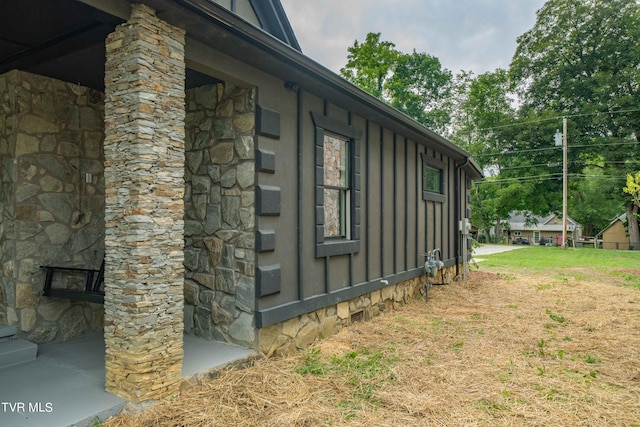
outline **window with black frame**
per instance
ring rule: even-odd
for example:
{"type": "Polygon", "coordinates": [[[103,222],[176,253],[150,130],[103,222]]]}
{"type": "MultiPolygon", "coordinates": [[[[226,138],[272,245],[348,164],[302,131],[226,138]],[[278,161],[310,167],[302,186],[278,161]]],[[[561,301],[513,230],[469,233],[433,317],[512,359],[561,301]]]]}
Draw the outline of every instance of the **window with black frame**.
{"type": "Polygon", "coordinates": [[[320,115],[312,114],[315,126],[316,168],[316,256],[321,257],[338,255],[358,252],[360,248],[360,196],[360,169],[359,140],[360,132],[350,125],[320,115]]]}
{"type": "Polygon", "coordinates": [[[441,202],[446,201],[444,172],[445,170],[445,163],[434,158],[430,158],[423,154],[422,157],[423,165],[422,178],[423,200],[441,202]]]}
{"type": "Polygon", "coordinates": [[[325,132],[324,138],[324,238],[338,238],[349,239],[350,235],[349,225],[350,219],[349,211],[351,198],[349,169],[349,148],[350,142],[347,138],[325,132]]]}

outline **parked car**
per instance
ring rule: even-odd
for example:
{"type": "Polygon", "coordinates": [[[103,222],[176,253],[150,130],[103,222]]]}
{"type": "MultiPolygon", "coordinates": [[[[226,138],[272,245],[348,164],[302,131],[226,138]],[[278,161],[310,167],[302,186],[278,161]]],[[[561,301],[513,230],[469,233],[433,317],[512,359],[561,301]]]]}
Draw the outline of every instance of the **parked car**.
{"type": "Polygon", "coordinates": [[[518,237],[513,240],[513,244],[529,245],[529,240],[526,238],[518,237]]]}

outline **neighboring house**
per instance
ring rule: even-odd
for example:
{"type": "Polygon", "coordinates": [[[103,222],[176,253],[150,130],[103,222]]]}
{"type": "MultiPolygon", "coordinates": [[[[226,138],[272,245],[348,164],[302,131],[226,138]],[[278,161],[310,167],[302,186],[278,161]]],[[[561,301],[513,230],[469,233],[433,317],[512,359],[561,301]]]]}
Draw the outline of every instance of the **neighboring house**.
{"type": "MultiPolygon", "coordinates": [[[[21,336],[36,342],[66,341],[91,330],[105,330],[107,391],[136,402],[169,396],[180,388],[184,333],[232,343],[270,354],[298,349],[362,317],[366,318],[398,304],[424,287],[424,253],[439,248],[449,278],[460,273],[466,241],[459,228],[461,220],[470,216],[468,194],[472,180],[481,179],[481,172],[465,151],[303,55],[278,0],[242,0],[213,2],[208,0],[23,0],[4,3],[0,20],[0,125],[1,227],[0,322],[18,326],[21,336]],[[40,266],[69,264],[97,269],[104,258],[104,305],[41,296],[45,275],[40,266]]],[[[61,275],[54,286],[85,287],[81,278],[61,275]]]]}
{"type": "MultiPolygon", "coordinates": [[[[562,218],[554,214],[550,214],[544,217],[531,214],[530,212],[512,212],[509,217],[505,222],[505,227],[510,242],[514,242],[518,238],[528,240],[530,244],[541,244],[562,245],[562,240],[563,224],[562,218]]],[[[571,217],[567,217],[567,239],[574,241],[582,237],[582,226],[575,221],[571,217]]]]}
{"type": "Polygon", "coordinates": [[[611,249],[628,250],[630,246],[630,240],[626,224],[627,220],[626,212],[616,218],[604,229],[595,236],[603,249],[611,249]]]}

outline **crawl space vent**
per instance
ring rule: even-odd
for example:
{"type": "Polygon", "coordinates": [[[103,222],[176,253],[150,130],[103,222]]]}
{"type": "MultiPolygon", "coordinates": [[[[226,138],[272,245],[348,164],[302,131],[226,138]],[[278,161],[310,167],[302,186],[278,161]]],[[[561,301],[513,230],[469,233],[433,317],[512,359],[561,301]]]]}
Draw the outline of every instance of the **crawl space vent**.
{"type": "Polygon", "coordinates": [[[351,323],[359,322],[364,321],[364,311],[363,309],[352,313],[350,317],[351,319],[351,323]]]}

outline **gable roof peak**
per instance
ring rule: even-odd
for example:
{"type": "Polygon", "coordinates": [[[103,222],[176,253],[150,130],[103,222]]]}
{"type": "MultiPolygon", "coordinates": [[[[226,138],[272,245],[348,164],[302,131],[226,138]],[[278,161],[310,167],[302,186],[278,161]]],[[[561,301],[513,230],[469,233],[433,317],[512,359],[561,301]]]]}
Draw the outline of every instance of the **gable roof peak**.
{"type": "Polygon", "coordinates": [[[301,52],[300,46],[285,12],[280,0],[208,0],[214,2],[227,9],[254,25],[258,25],[261,29],[298,51],[301,52]]]}

